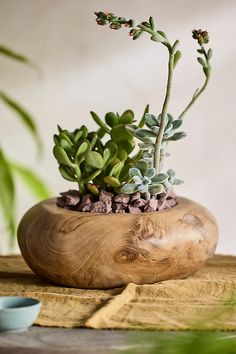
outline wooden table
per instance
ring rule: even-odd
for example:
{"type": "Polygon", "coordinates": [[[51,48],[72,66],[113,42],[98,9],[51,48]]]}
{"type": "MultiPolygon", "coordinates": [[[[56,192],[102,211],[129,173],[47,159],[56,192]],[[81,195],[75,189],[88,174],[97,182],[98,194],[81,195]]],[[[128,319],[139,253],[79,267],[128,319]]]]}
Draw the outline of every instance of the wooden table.
{"type": "MultiPolygon", "coordinates": [[[[176,336],[184,335],[188,335],[192,332],[163,332],[147,331],[103,330],[75,329],[47,328],[48,327],[31,327],[28,331],[7,333],[0,332],[0,354],[32,354],[36,353],[51,354],[85,354],[94,353],[99,354],[122,353],[129,349],[129,353],[146,354],[152,349],[154,339],[162,338],[168,336],[168,340],[176,336]]],[[[236,333],[219,333],[223,338],[234,337],[236,342],[236,333]]]]}

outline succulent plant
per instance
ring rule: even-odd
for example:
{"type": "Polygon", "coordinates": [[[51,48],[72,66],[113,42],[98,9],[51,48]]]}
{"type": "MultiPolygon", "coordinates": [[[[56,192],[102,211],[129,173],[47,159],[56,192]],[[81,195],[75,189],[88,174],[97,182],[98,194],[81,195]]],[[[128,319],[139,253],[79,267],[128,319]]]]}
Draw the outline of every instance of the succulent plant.
{"type": "Polygon", "coordinates": [[[183,119],[186,113],[206,88],[209,80],[211,71],[210,60],[212,56],[212,49],[204,49],[209,40],[208,31],[193,30],[192,35],[199,45],[197,61],[202,67],[205,79],[201,88],[196,90],[190,101],[176,119],[168,111],[173,79],[174,70],[182,55],[178,49],[179,41],[170,42],[166,34],[156,26],[154,19],[150,17],[148,21],[138,22],[132,19],[128,19],[109,13],[100,11],[95,13],[97,24],[102,25],[108,25],[112,29],[117,30],[123,27],[128,27],[130,36],[135,40],[145,33],[149,35],[151,40],[161,44],[168,50],[168,67],[167,82],[164,101],[158,116],[149,112],[148,104],[141,119],[137,124],[133,111],[129,109],[122,114],[107,112],[103,120],[93,111],[89,112],[99,128],[96,132],[91,132],[84,126],[72,132],[59,128],[59,134],[54,136],[54,154],[59,164],[59,169],[63,177],[69,180],[78,182],[79,193],[83,195],[89,192],[97,196],[102,190],[111,191],[115,194],[121,193],[130,194],[138,192],[146,199],[155,198],[159,195],[167,195],[173,186],[183,182],[175,177],[175,173],[171,168],[164,174],[163,169],[163,159],[168,155],[167,148],[170,142],[179,140],[185,137],[186,133],[180,129],[183,123],[183,119]],[[139,150],[135,152],[136,140],[139,140],[138,144],[139,150]]]}
{"type": "MultiPolygon", "coordinates": [[[[116,190],[129,178],[129,170],[142,157],[142,151],[138,151],[135,155],[131,156],[135,146],[135,136],[126,128],[134,122],[134,113],[130,110],[126,110],[121,116],[117,113],[110,112],[105,115],[104,121],[94,112],[90,112],[93,118],[100,128],[97,132],[88,132],[88,130],[84,125],[77,129],[73,132],[69,132],[58,126],[59,134],[54,136],[54,145],[53,152],[59,164],[59,171],[64,178],[78,183],[80,193],[85,194],[88,190],[95,195],[99,194],[99,189],[116,190]],[[111,138],[105,144],[103,138],[106,133],[111,138]]],[[[148,107],[146,107],[144,114],[148,111],[148,107]]]]}

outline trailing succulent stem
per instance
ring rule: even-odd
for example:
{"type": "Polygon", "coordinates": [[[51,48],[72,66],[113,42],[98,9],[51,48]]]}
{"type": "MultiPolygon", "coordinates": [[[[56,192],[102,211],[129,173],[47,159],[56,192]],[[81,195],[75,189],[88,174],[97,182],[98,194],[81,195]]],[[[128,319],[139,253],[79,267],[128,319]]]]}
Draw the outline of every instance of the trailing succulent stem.
{"type": "Polygon", "coordinates": [[[186,133],[178,130],[182,125],[184,115],[204,91],[209,81],[211,71],[210,60],[212,56],[212,49],[204,49],[209,40],[207,31],[193,30],[193,38],[197,40],[200,47],[197,51],[201,55],[197,59],[203,70],[205,77],[205,81],[201,89],[197,90],[189,103],[176,120],[169,112],[169,106],[172,90],[174,70],[182,54],[178,49],[179,43],[178,39],[171,44],[166,34],[158,29],[152,17],[140,23],[132,19],[128,19],[100,11],[95,13],[98,25],[108,25],[114,31],[126,26],[130,28],[129,34],[135,40],[145,33],[149,36],[152,41],[162,44],[168,51],[168,60],[167,81],[164,101],[159,115],[155,115],[149,112],[148,104],[141,119],[137,124],[132,110],[127,110],[121,115],[109,111],[102,120],[93,110],[91,116],[99,128],[96,132],[91,132],[84,126],[72,132],[59,128],[59,134],[54,136],[54,154],[59,164],[59,170],[64,178],[78,183],[80,194],[84,195],[89,192],[97,196],[102,190],[111,191],[115,194],[119,193],[132,194],[139,191],[144,199],[149,200],[153,198],[157,199],[158,195],[168,195],[173,185],[183,183],[180,179],[175,178],[175,172],[170,168],[166,173],[162,172],[164,158],[169,155],[166,150],[169,142],[176,141],[185,137],[186,133]],[[135,138],[139,140],[139,151],[134,154],[135,138]]]}

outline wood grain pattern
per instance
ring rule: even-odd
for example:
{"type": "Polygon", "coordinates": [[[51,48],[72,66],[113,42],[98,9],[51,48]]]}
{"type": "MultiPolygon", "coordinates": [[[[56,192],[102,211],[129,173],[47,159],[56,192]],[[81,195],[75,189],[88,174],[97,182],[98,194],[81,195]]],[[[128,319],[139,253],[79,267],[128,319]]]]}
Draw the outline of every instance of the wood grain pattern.
{"type": "Polygon", "coordinates": [[[27,212],[20,223],[18,230],[18,241],[23,257],[31,269],[37,274],[58,284],[82,288],[96,288],[100,289],[117,287],[132,282],[138,284],[150,283],[170,279],[186,278],[201,267],[208,258],[214,254],[218,238],[218,229],[215,219],[207,209],[197,203],[185,198],[178,198],[178,204],[172,209],[149,213],[135,214],[96,214],[75,212],[57,207],[54,199],[41,202],[27,212]]]}

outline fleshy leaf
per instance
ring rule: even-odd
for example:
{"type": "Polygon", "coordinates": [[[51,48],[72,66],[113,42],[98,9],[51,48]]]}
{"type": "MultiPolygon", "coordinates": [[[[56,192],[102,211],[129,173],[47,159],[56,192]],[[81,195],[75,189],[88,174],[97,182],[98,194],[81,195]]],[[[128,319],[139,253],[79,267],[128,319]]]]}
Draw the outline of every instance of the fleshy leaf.
{"type": "Polygon", "coordinates": [[[181,139],[187,136],[188,135],[184,132],[176,132],[174,135],[167,139],[170,141],[176,141],[181,139]]]}
{"type": "Polygon", "coordinates": [[[115,188],[119,187],[120,185],[120,183],[118,179],[112,176],[108,176],[104,177],[104,182],[110,185],[115,188]]]}
{"type": "Polygon", "coordinates": [[[183,121],[182,119],[176,119],[178,120],[174,120],[172,124],[173,124],[173,129],[177,129],[182,125],[183,121]]]}
{"type": "Polygon", "coordinates": [[[90,167],[94,169],[99,169],[99,170],[103,168],[104,167],[104,163],[103,158],[98,152],[94,151],[89,151],[91,152],[88,152],[85,158],[86,164],[90,167]]]}
{"type": "Polygon", "coordinates": [[[126,110],[122,115],[119,120],[119,123],[122,124],[132,124],[134,120],[134,114],[132,110],[126,110]]]}
{"type": "Polygon", "coordinates": [[[142,193],[144,193],[148,192],[148,186],[150,185],[146,184],[142,184],[138,186],[138,191],[142,193]]]}
{"type": "Polygon", "coordinates": [[[105,120],[106,124],[110,126],[111,127],[112,127],[118,124],[119,123],[119,119],[117,115],[113,112],[108,112],[105,116],[105,120]]]}
{"type": "Polygon", "coordinates": [[[129,171],[129,175],[132,179],[134,177],[132,176],[137,176],[141,178],[142,180],[142,175],[139,169],[137,168],[131,168],[129,171]]]}
{"type": "Polygon", "coordinates": [[[156,137],[156,134],[151,130],[139,128],[139,130],[138,128],[135,132],[135,136],[139,138],[154,137],[156,137]]]}
{"type": "Polygon", "coordinates": [[[154,177],[156,170],[155,172],[155,168],[148,168],[146,174],[147,177],[151,179],[152,178],[154,177]]]}
{"type": "Polygon", "coordinates": [[[71,168],[65,165],[60,164],[59,166],[59,170],[63,178],[65,178],[67,180],[72,181],[76,181],[76,178],[74,174],[71,170],[71,168]]]}
{"type": "Polygon", "coordinates": [[[139,160],[136,164],[135,167],[141,172],[142,176],[145,176],[149,166],[148,162],[143,159],[139,160]]]}
{"type": "Polygon", "coordinates": [[[145,124],[145,117],[146,115],[149,111],[149,104],[146,105],[148,106],[146,106],[142,117],[138,125],[138,128],[142,128],[145,124]]]}
{"type": "Polygon", "coordinates": [[[60,146],[56,145],[55,145],[53,149],[53,153],[55,157],[60,164],[66,165],[74,168],[75,164],[71,162],[71,161],[64,150],[60,146]]]}
{"type": "Polygon", "coordinates": [[[91,111],[90,113],[95,122],[107,133],[111,132],[110,131],[106,124],[103,122],[95,112],[91,111]]]}
{"type": "Polygon", "coordinates": [[[162,183],[167,180],[168,180],[168,175],[164,173],[160,173],[158,174],[154,176],[153,176],[151,180],[152,180],[152,184],[155,183],[162,183]]]}
{"type": "Polygon", "coordinates": [[[94,195],[97,196],[99,195],[99,191],[96,185],[91,183],[88,183],[87,186],[88,190],[94,195]]]}
{"type": "Polygon", "coordinates": [[[138,185],[136,184],[126,184],[122,186],[121,191],[123,193],[128,194],[132,194],[138,191],[138,185]]]}
{"type": "Polygon", "coordinates": [[[160,194],[164,191],[164,188],[162,184],[152,184],[148,186],[148,191],[149,191],[151,195],[155,195],[160,194]]]}

